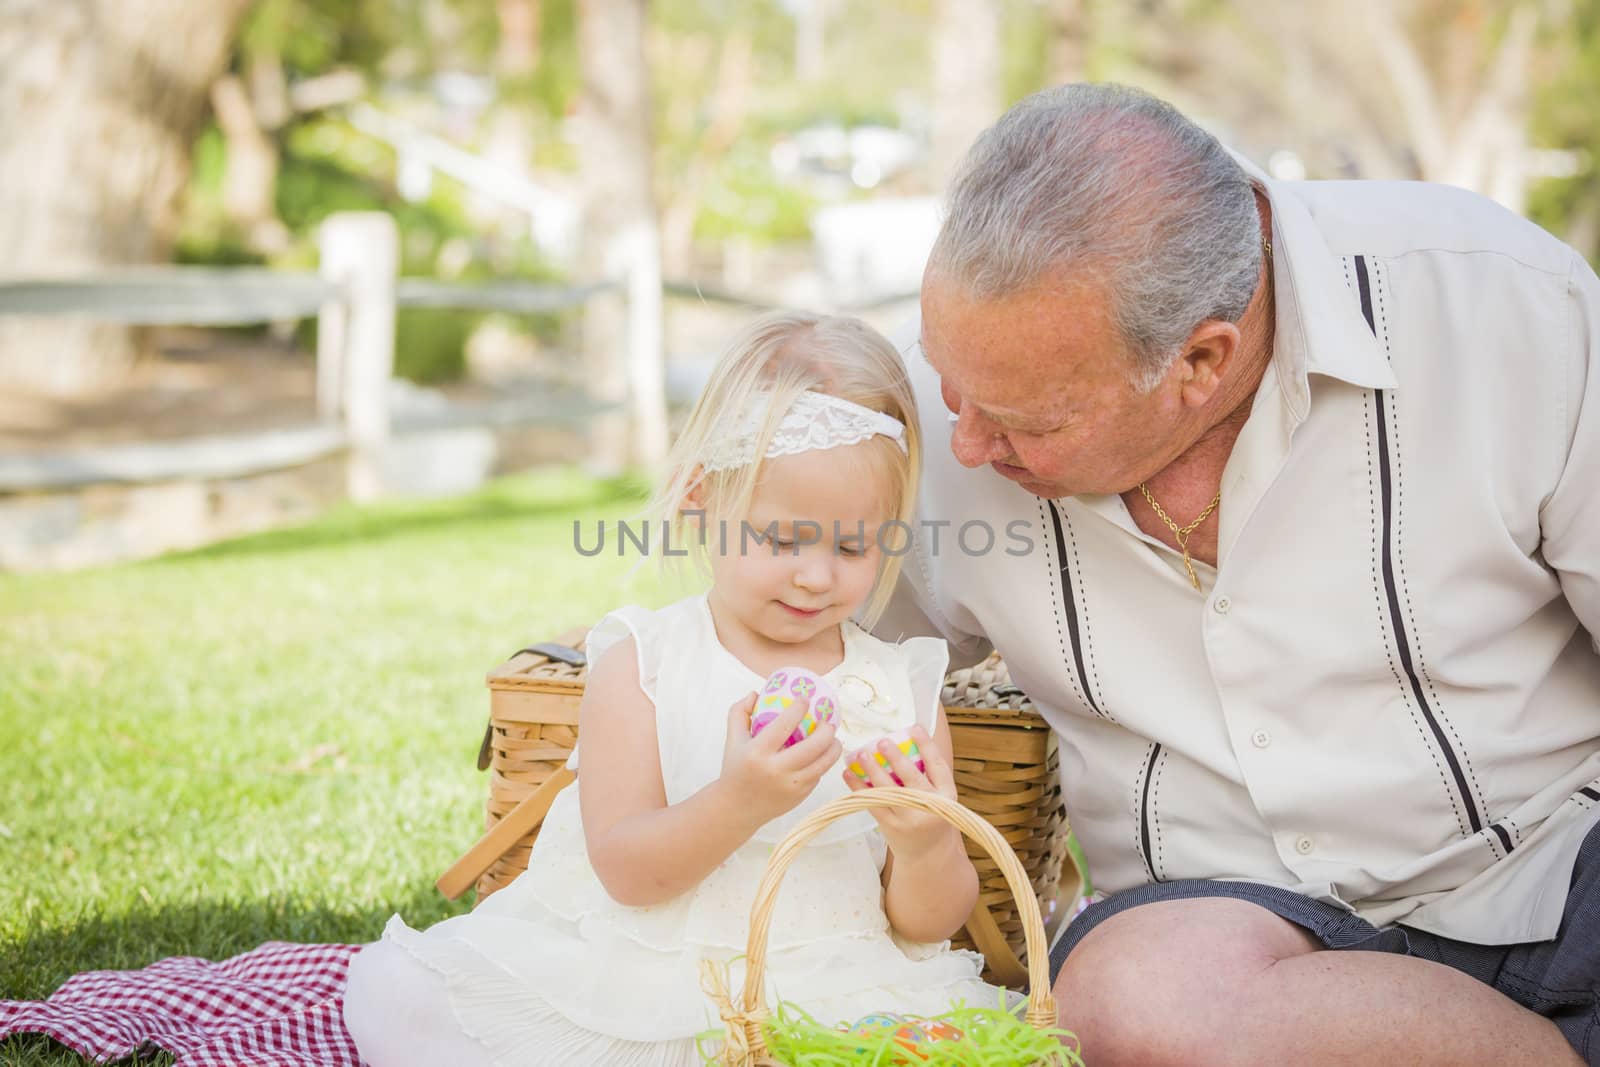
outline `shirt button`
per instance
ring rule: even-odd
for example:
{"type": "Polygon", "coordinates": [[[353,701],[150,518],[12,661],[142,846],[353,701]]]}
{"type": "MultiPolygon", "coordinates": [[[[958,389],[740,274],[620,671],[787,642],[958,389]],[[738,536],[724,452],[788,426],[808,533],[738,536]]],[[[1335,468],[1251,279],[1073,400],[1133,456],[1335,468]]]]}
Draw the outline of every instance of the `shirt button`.
{"type": "Polygon", "coordinates": [[[1228,614],[1231,608],[1231,602],[1229,598],[1225,596],[1217,596],[1213,602],[1213,608],[1216,613],[1224,615],[1228,614]]]}
{"type": "Polygon", "coordinates": [[[1271,742],[1270,734],[1265,730],[1258,729],[1251,734],[1251,741],[1254,746],[1261,749],[1267,748],[1271,742]]]}
{"type": "Polygon", "coordinates": [[[1313,839],[1308,836],[1302,835],[1296,839],[1295,844],[1296,851],[1302,855],[1308,855],[1313,851],[1315,846],[1313,839]]]}

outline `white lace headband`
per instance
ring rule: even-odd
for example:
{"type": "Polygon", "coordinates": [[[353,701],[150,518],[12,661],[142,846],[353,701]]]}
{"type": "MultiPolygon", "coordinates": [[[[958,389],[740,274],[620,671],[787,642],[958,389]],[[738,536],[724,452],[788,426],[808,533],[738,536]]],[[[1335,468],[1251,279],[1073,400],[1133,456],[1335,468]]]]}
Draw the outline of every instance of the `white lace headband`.
{"type": "MultiPolygon", "coordinates": [[[[778,424],[764,454],[766,459],[858,443],[876,435],[888,437],[898,444],[902,452],[907,452],[904,424],[898,419],[847,400],[814,391],[807,391],[800,394],[778,424]]],[[[756,461],[757,440],[771,401],[771,394],[758,394],[756,401],[740,420],[736,428],[710,445],[701,463],[705,471],[712,472],[743,466],[756,461]]]]}

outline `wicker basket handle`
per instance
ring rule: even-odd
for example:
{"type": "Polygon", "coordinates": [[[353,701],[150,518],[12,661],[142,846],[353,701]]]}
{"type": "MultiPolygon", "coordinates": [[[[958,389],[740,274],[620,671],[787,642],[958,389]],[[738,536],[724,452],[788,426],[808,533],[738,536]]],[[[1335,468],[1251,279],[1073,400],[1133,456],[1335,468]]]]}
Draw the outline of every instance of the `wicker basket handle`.
{"type": "Polygon", "coordinates": [[[1026,1021],[1038,1030],[1057,1026],[1057,1008],[1049,984],[1048,957],[1041,911],[1027,874],[1012,848],[992,825],[959,803],[934,793],[903,788],[874,788],[834,799],[795,826],[773,851],[757,892],[747,947],[745,983],[739,1012],[726,1003],[718,1005],[730,1027],[728,1047],[744,1046],[752,1061],[767,1054],[763,1026],[765,1020],[764,971],[769,928],[779,887],[790,863],[811,838],[837,819],[873,807],[899,807],[934,813],[980,844],[1000,868],[1019,907],[1026,942],[1029,992],[1026,1021]],[[738,1041],[730,1031],[735,1024],[744,1027],[744,1041],[738,1041]]]}

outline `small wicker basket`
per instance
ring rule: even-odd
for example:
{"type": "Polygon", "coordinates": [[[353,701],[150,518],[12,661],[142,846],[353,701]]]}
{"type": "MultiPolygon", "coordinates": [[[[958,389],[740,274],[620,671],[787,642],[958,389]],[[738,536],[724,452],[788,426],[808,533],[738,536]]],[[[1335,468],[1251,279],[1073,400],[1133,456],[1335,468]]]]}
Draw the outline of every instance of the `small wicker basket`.
{"type": "MultiPolygon", "coordinates": [[[[787,1067],[769,1055],[764,1027],[768,1014],[764,989],[767,939],[778,890],[790,864],[807,842],[836,819],[876,806],[899,807],[932,812],[960,829],[971,851],[982,852],[1000,874],[1002,884],[1016,893],[1015,901],[1028,950],[1026,1024],[1040,1031],[1058,1027],[1057,1006],[1050,986],[1045,932],[1037,900],[1028,892],[1030,880],[1019,859],[994,827],[960,804],[935,794],[917,791],[888,789],[859,792],[833,800],[797,824],[774,849],[758,889],[751,915],[744,986],[737,1000],[730,994],[718,968],[708,962],[703,967],[706,986],[726,1027],[720,1062],[725,1067],[787,1067]]],[[[1074,1051],[1069,1062],[1079,1062],[1074,1051]]]]}
{"type": "MultiPolygon", "coordinates": [[[[584,629],[522,650],[488,674],[491,718],[479,760],[480,769],[490,769],[485,835],[438,880],[438,889],[453,900],[475,884],[480,902],[524,871],[537,830],[557,793],[575,778],[564,766],[577,740],[579,708],[587,672],[582,652],[584,629]]],[[[1010,678],[998,656],[947,676],[942,698],[951,729],[955,778],[960,802],[990,823],[1020,858],[1036,897],[1046,910],[1048,931],[1071,913],[1083,883],[1067,845],[1069,827],[1061,801],[1055,736],[1010,678]]],[[[1026,931],[1021,912],[998,863],[969,837],[967,847],[981,878],[978,904],[955,945],[980,950],[988,961],[987,980],[1016,988],[1026,980],[1026,931]]]]}

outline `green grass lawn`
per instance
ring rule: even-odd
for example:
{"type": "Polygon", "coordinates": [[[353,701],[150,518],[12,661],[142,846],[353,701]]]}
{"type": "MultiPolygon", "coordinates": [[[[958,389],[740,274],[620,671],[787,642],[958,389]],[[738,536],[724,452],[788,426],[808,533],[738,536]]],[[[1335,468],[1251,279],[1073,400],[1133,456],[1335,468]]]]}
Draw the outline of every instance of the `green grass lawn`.
{"type": "MultiPolygon", "coordinates": [[[[559,472],[509,479],[463,499],[342,509],[313,524],[137,564],[66,575],[0,576],[0,999],[41,999],[80,969],[135,968],[176,953],[221,959],[270,940],[359,942],[372,939],[395,910],[420,927],[468,907],[439,897],[432,882],[480,833],[487,782],[474,763],[488,709],[483,673],[522,645],[588,622],[622,602],[661,604],[682,593],[633,556],[582,558],[571,547],[575,518],[592,546],[595,521],[632,516],[644,499],[638,487],[559,472]]],[[[0,1064],[65,1065],[86,1062],[39,1038],[0,1041],[0,1064]]],[[[128,1062],[168,1064],[170,1056],[128,1062]]]]}

